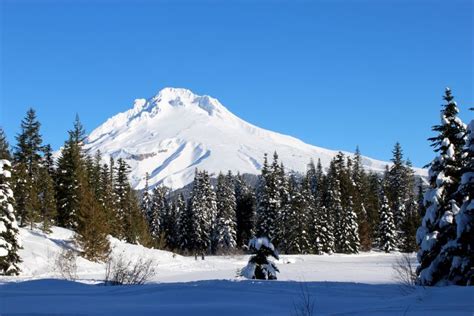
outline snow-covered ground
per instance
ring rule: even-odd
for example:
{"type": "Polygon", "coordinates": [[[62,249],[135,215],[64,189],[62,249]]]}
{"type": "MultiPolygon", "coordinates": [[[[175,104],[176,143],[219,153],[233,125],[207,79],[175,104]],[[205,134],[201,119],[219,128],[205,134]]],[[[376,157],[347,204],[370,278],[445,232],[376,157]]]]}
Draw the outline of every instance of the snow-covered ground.
{"type": "Polygon", "coordinates": [[[338,255],[326,256],[304,255],[282,256],[278,264],[281,272],[278,281],[249,281],[236,277],[238,269],[246,265],[247,256],[207,257],[204,261],[172,254],[165,251],[153,250],[112,239],[113,253],[130,259],[137,258],[154,259],[157,275],[147,285],[110,287],[96,285],[104,278],[105,265],[90,262],[81,258],[77,259],[77,278],[82,283],[59,280],[59,274],[54,272],[56,258],[63,248],[71,246],[72,231],[56,227],[49,236],[37,231],[21,230],[24,247],[21,251],[23,275],[19,277],[0,277],[0,315],[20,314],[25,315],[81,315],[85,314],[116,315],[224,315],[292,315],[294,304],[299,305],[303,283],[315,304],[314,315],[352,314],[357,315],[474,315],[474,289],[458,287],[430,288],[418,288],[408,291],[397,284],[393,274],[392,265],[400,255],[373,252],[356,255],[338,255]]]}

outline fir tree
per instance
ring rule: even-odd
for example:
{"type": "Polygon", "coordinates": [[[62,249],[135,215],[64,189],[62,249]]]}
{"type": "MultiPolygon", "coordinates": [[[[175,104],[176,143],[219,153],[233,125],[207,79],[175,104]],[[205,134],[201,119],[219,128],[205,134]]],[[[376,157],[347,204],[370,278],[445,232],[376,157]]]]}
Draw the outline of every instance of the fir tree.
{"type": "Polygon", "coordinates": [[[354,210],[357,216],[357,221],[361,248],[366,251],[370,250],[372,245],[371,230],[368,215],[366,208],[369,193],[368,192],[369,185],[367,175],[364,170],[362,164],[362,157],[358,146],[357,148],[354,157],[351,176],[354,187],[354,194],[352,198],[354,205],[354,210]]]}
{"type": "Polygon", "coordinates": [[[343,215],[341,219],[341,223],[342,239],[340,243],[340,251],[343,253],[358,253],[359,251],[360,244],[358,228],[357,219],[357,215],[353,209],[350,195],[348,205],[344,209],[343,215]]]}
{"type": "Polygon", "coordinates": [[[77,115],[73,129],[69,131],[69,138],[65,143],[57,162],[56,193],[58,217],[58,225],[67,228],[75,229],[78,223],[77,215],[80,205],[80,178],[84,176],[86,172],[84,163],[83,142],[85,138],[85,132],[83,127],[77,115]]]}
{"type": "Polygon", "coordinates": [[[19,264],[21,260],[19,256],[18,251],[21,247],[19,231],[15,216],[13,190],[12,192],[10,183],[11,175],[11,163],[5,159],[0,159],[0,275],[18,275],[20,272],[19,264]]]}
{"type": "Polygon", "coordinates": [[[92,190],[87,183],[87,180],[84,175],[80,178],[79,195],[80,202],[77,217],[76,240],[80,247],[81,247],[84,258],[93,261],[102,261],[106,259],[110,252],[110,245],[106,235],[108,235],[105,214],[105,212],[100,204],[96,199],[92,190]]]}
{"type": "Polygon", "coordinates": [[[438,135],[429,139],[435,149],[439,154],[430,165],[429,174],[430,187],[425,194],[425,202],[426,212],[417,233],[417,243],[420,248],[418,254],[419,266],[417,270],[418,282],[423,285],[434,285],[447,282],[453,256],[455,252],[455,243],[451,242],[456,238],[456,224],[454,218],[459,211],[455,195],[457,191],[461,178],[465,129],[464,125],[457,116],[459,111],[450,91],[447,87],[444,98],[445,102],[441,111],[441,124],[432,128],[438,135]]]}
{"type": "Polygon", "coordinates": [[[301,192],[304,190],[298,184],[295,178],[291,177],[289,181],[289,200],[281,214],[280,227],[281,231],[280,236],[280,245],[285,253],[309,253],[310,249],[310,238],[308,232],[308,225],[310,214],[310,206],[305,196],[308,192],[301,192]]]}
{"type": "Polygon", "coordinates": [[[278,225],[277,221],[280,216],[283,204],[282,191],[282,187],[284,183],[284,174],[278,163],[278,156],[275,152],[271,168],[268,164],[267,155],[264,156],[264,164],[263,164],[257,200],[257,225],[256,230],[257,236],[265,236],[271,239],[278,238],[277,233],[278,225]]]}
{"type": "Polygon", "coordinates": [[[194,238],[192,221],[193,219],[191,207],[186,205],[186,202],[182,193],[177,196],[176,205],[179,210],[178,220],[177,224],[178,228],[178,233],[179,239],[178,237],[179,248],[184,252],[189,252],[194,250],[193,236],[194,238]]]}
{"type": "Polygon", "coordinates": [[[379,248],[387,253],[395,250],[396,244],[396,229],[394,221],[394,216],[389,204],[388,199],[386,195],[384,190],[382,190],[381,206],[380,211],[380,219],[378,233],[379,248]]]}
{"type": "Polygon", "coordinates": [[[179,249],[179,232],[177,224],[179,219],[180,212],[184,209],[184,201],[177,201],[180,199],[175,199],[168,208],[168,212],[165,214],[163,227],[164,233],[166,237],[166,245],[167,249],[174,251],[174,250],[179,249]]]}
{"type": "Polygon", "coordinates": [[[51,145],[47,144],[48,145],[43,146],[42,150],[43,152],[42,163],[42,167],[46,169],[48,173],[51,178],[54,178],[55,174],[55,169],[53,155],[51,145]]]}
{"type": "Polygon", "coordinates": [[[160,247],[164,247],[166,242],[165,240],[166,238],[164,230],[164,218],[169,208],[169,204],[167,199],[168,189],[163,186],[156,186],[153,190],[151,201],[151,206],[146,216],[148,223],[151,236],[153,237],[160,247]]]}
{"type": "Polygon", "coordinates": [[[247,266],[242,269],[240,274],[246,278],[251,279],[276,280],[277,278],[276,273],[279,271],[274,262],[268,260],[268,257],[273,257],[279,261],[279,256],[273,244],[265,237],[261,237],[259,238],[254,238],[249,241],[248,249],[254,254],[250,258],[247,266]]]}
{"type": "Polygon", "coordinates": [[[217,186],[216,199],[217,205],[216,232],[214,238],[215,247],[216,253],[227,253],[233,250],[237,246],[236,237],[236,206],[235,189],[230,171],[226,177],[221,172],[217,179],[217,186]]]}
{"type": "Polygon", "coordinates": [[[145,176],[145,186],[142,193],[142,197],[140,205],[142,211],[144,215],[147,219],[149,218],[149,214],[151,214],[152,200],[151,193],[150,195],[149,180],[149,176],[148,171],[145,176]]]}
{"type": "Polygon", "coordinates": [[[196,254],[200,253],[202,256],[210,250],[211,244],[212,218],[212,211],[214,210],[209,209],[209,200],[213,198],[206,195],[209,193],[208,189],[210,186],[209,179],[205,171],[199,172],[196,170],[190,204],[191,212],[191,230],[192,250],[196,254]]]}
{"type": "Polygon", "coordinates": [[[255,233],[256,208],[256,200],[255,195],[253,191],[245,182],[242,176],[239,173],[235,178],[236,215],[237,232],[236,237],[236,241],[238,246],[242,246],[247,245],[249,241],[255,233]]]}
{"type": "Polygon", "coordinates": [[[342,224],[342,218],[344,215],[344,209],[342,204],[341,185],[340,178],[342,170],[341,160],[336,157],[333,161],[332,159],[330,166],[327,177],[328,183],[328,189],[325,206],[329,214],[330,220],[329,218],[330,223],[333,223],[334,235],[334,242],[335,240],[334,250],[337,252],[341,252],[345,237],[343,236],[344,232],[342,224]]]}
{"type": "Polygon", "coordinates": [[[50,232],[50,228],[55,222],[57,214],[57,202],[55,196],[56,192],[55,191],[54,182],[46,166],[39,170],[39,176],[35,185],[35,186],[39,188],[40,192],[38,196],[40,209],[39,210],[39,214],[42,224],[41,229],[45,232],[50,232]]]}
{"type": "Polygon", "coordinates": [[[0,126],[0,159],[3,159],[11,161],[11,156],[10,147],[3,129],[0,126]]]}
{"type": "Polygon", "coordinates": [[[19,219],[20,226],[32,225],[39,218],[38,211],[39,207],[38,202],[38,189],[35,184],[39,176],[39,171],[41,159],[42,139],[40,132],[40,124],[37,119],[35,111],[30,108],[27,112],[26,116],[21,123],[21,132],[16,136],[17,144],[14,153],[14,187],[13,187],[15,198],[17,202],[16,209],[19,219]]]}
{"type": "Polygon", "coordinates": [[[474,285],[474,273],[473,269],[474,265],[474,203],[473,199],[474,195],[474,120],[471,120],[468,126],[466,145],[464,151],[464,162],[462,170],[462,174],[460,184],[457,192],[458,198],[462,203],[459,211],[455,218],[457,226],[454,242],[453,253],[450,270],[448,278],[451,283],[459,285],[474,285]]]}

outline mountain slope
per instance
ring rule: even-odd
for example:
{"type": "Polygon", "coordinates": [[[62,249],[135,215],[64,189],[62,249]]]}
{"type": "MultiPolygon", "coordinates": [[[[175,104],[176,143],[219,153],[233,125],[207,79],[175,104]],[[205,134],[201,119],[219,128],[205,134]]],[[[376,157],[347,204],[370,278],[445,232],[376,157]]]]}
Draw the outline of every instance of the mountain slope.
{"type": "MultiPolygon", "coordinates": [[[[134,188],[139,189],[143,188],[145,183],[145,173],[149,173],[151,186],[162,183],[175,189],[184,186],[193,180],[195,168],[205,169],[213,173],[230,170],[235,172],[259,174],[264,154],[271,154],[276,151],[287,169],[304,172],[310,159],[320,159],[325,168],[337,152],[310,145],[292,137],[262,129],[244,121],[227,110],[218,100],[208,96],[199,96],[186,89],[166,88],[148,100],[137,98],[132,109],[114,116],[93,131],[88,137],[86,148],[92,152],[100,150],[105,158],[124,158],[131,166],[131,181],[134,188]]],[[[384,171],[385,162],[364,158],[363,163],[366,168],[376,171],[384,171]]]]}

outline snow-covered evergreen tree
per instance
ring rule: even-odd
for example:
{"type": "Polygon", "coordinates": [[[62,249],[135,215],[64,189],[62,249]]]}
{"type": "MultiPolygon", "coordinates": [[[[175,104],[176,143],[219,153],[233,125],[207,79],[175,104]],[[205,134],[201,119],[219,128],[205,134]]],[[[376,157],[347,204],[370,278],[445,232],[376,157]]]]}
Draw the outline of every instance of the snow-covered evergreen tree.
{"type": "Polygon", "coordinates": [[[145,176],[145,186],[142,193],[142,197],[140,205],[142,211],[146,218],[148,219],[150,213],[151,205],[152,207],[152,202],[149,185],[149,176],[148,171],[145,176]]]}
{"type": "Polygon", "coordinates": [[[280,167],[278,164],[278,157],[275,152],[273,164],[271,168],[268,164],[267,156],[265,154],[257,196],[257,225],[256,230],[257,236],[266,236],[271,239],[275,238],[277,235],[277,221],[280,216],[282,204],[281,189],[280,167]]]}
{"type": "MultiPolygon", "coordinates": [[[[165,222],[164,219],[165,215],[168,211],[169,207],[168,198],[167,200],[168,189],[163,186],[156,186],[153,190],[151,198],[151,203],[150,207],[146,216],[148,223],[151,236],[159,243],[161,238],[167,238],[164,234],[164,226],[165,222]]],[[[166,241],[162,240],[160,246],[162,247],[166,245],[162,244],[166,241]]]]}
{"type": "Polygon", "coordinates": [[[346,253],[350,254],[359,252],[360,243],[359,236],[357,220],[357,215],[352,205],[351,196],[349,196],[348,199],[349,200],[348,204],[344,209],[343,215],[341,218],[341,232],[342,230],[340,245],[340,250],[342,253],[346,253]]]}
{"type": "Polygon", "coordinates": [[[215,246],[215,253],[226,253],[235,248],[237,244],[236,239],[236,206],[235,189],[230,171],[225,177],[221,172],[217,179],[217,190],[216,194],[217,204],[217,212],[215,233],[213,237],[215,246]]]}
{"type": "Polygon", "coordinates": [[[457,194],[459,199],[462,203],[459,211],[455,218],[457,226],[456,232],[456,236],[454,240],[453,253],[449,275],[450,282],[459,285],[474,285],[474,192],[474,119],[468,125],[467,139],[463,157],[464,161],[460,185],[457,194]]]}
{"type": "Polygon", "coordinates": [[[389,204],[388,199],[386,195],[384,190],[382,190],[381,197],[380,219],[378,231],[378,240],[379,248],[387,253],[395,250],[396,246],[396,230],[393,213],[389,204]]]}
{"type": "Polygon", "coordinates": [[[19,263],[21,262],[18,252],[21,247],[21,243],[20,239],[19,230],[16,220],[14,209],[14,198],[10,183],[11,175],[11,163],[5,159],[0,159],[0,275],[18,275],[20,272],[19,263]]]}
{"type": "Polygon", "coordinates": [[[178,244],[179,248],[184,252],[189,252],[194,250],[194,245],[193,241],[194,233],[193,235],[192,214],[191,206],[187,206],[183,194],[179,194],[175,203],[179,211],[177,226],[179,238],[178,239],[178,244]]]}
{"type": "Polygon", "coordinates": [[[328,190],[326,194],[325,202],[325,206],[327,210],[328,214],[328,222],[332,224],[332,228],[334,233],[334,252],[341,252],[342,248],[342,244],[344,239],[343,233],[344,233],[342,226],[342,219],[344,212],[342,203],[341,190],[339,175],[340,170],[336,164],[335,160],[331,161],[331,162],[327,177],[328,186],[328,190]]]}
{"type": "Polygon", "coordinates": [[[459,110],[448,87],[444,97],[445,103],[441,111],[441,124],[432,128],[438,135],[429,139],[435,149],[439,154],[431,163],[429,171],[430,187],[425,194],[425,202],[426,212],[417,231],[417,243],[420,248],[418,252],[418,260],[420,264],[417,270],[418,282],[423,285],[434,285],[448,282],[448,277],[455,247],[456,229],[455,217],[459,211],[458,202],[455,195],[460,182],[463,158],[463,149],[465,142],[465,127],[458,116],[459,110]]]}
{"type": "Polygon", "coordinates": [[[268,257],[272,257],[279,260],[279,256],[277,251],[272,243],[265,237],[258,238],[254,238],[249,241],[248,249],[254,254],[250,258],[247,266],[242,269],[240,274],[244,277],[250,279],[276,280],[277,276],[276,274],[279,270],[273,261],[268,260],[268,257]]]}
{"type": "Polygon", "coordinates": [[[113,233],[115,237],[122,238],[126,238],[126,230],[130,227],[127,227],[128,216],[130,208],[130,192],[131,188],[128,182],[128,175],[130,171],[130,168],[126,162],[120,157],[117,161],[116,171],[116,175],[114,183],[114,194],[116,198],[116,207],[114,216],[115,218],[115,224],[113,228],[113,233]]]}
{"type": "MultiPolygon", "coordinates": [[[[195,254],[201,253],[204,257],[204,254],[209,252],[211,247],[212,217],[212,212],[216,210],[212,209],[212,203],[209,203],[213,196],[209,196],[210,183],[208,175],[205,171],[199,172],[196,168],[196,171],[190,203],[191,213],[191,224],[192,230],[191,239],[193,248],[189,250],[193,250],[195,254]]],[[[215,201],[215,195],[214,197],[214,203],[215,201]]]]}
{"type": "Polygon", "coordinates": [[[281,219],[279,222],[279,226],[281,231],[280,240],[280,248],[286,253],[309,253],[310,249],[310,237],[308,232],[310,215],[310,206],[306,197],[311,194],[308,192],[303,192],[303,188],[297,183],[296,179],[292,176],[289,181],[289,200],[281,214],[281,219]]]}

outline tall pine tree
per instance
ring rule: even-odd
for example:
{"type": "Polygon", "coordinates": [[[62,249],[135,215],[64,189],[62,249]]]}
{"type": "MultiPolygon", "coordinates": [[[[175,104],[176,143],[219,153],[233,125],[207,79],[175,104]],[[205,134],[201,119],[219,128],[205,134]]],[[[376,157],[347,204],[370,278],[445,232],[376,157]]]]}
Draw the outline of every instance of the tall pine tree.
{"type": "Polygon", "coordinates": [[[420,264],[417,270],[418,282],[423,285],[434,285],[447,282],[452,260],[454,243],[449,242],[456,238],[456,228],[454,217],[459,212],[455,195],[461,179],[462,159],[464,143],[465,128],[458,116],[459,111],[449,88],[447,88],[444,97],[445,103],[442,107],[441,114],[441,124],[433,127],[433,131],[439,134],[429,139],[438,155],[431,163],[429,171],[430,187],[425,194],[425,202],[426,212],[417,233],[417,242],[420,248],[418,252],[418,259],[420,264]]]}

